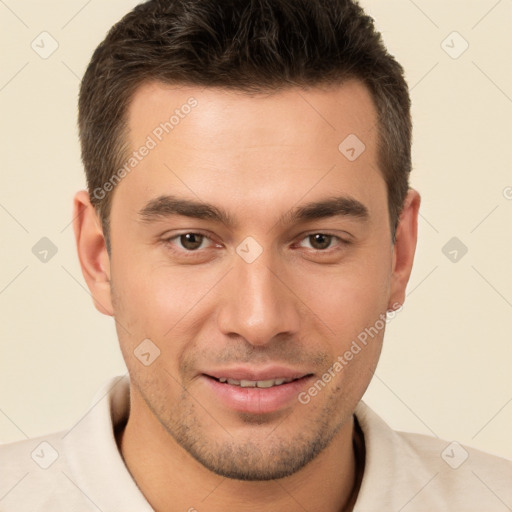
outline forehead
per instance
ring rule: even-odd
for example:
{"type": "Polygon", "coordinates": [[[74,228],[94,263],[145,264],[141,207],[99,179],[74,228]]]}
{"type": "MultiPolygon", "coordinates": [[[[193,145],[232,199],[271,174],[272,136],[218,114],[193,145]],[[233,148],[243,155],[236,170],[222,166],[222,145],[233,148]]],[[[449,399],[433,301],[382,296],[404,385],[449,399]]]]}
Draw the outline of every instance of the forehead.
{"type": "Polygon", "coordinates": [[[229,201],[232,207],[247,212],[250,208],[253,215],[268,213],[268,204],[295,204],[306,196],[310,200],[330,194],[346,193],[365,203],[386,191],[377,162],[377,118],[373,101],[367,88],[358,81],[353,80],[328,88],[289,88],[269,94],[254,94],[217,88],[151,83],[144,84],[136,91],[128,108],[127,160],[134,151],[139,154],[132,158],[134,166],[114,191],[139,209],[145,202],[167,193],[216,203],[229,201]]]}
{"type": "Polygon", "coordinates": [[[179,132],[184,136],[198,134],[205,135],[208,139],[194,140],[197,144],[209,142],[211,137],[220,150],[238,145],[247,146],[247,135],[257,135],[260,142],[276,143],[299,142],[299,135],[303,135],[303,141],[324,140],[328,132],[335,143],[347,130],[351,130],[370,143],[376,121],[376,112],[372,97],[367,87],[358,80],[348,80],[340,84],[306,89],[291,87],[272,92],[252,94],[243,91],[220,88],[183,85],[169,85],[157,82],[151,82],[141,85],[134,93],[128,107],[128,124],[130,128],[130,141],[135,143],[138,136],[155,132],[158,139],[159,125],[168,122],[172,125],[171,131],[163,133],[175,135],[179,132]],[[226,141],[222,136],[236,130],[238,137],[226,141]],[[186,117],[191,118],[185,123],[181,123],[186,117]]]}

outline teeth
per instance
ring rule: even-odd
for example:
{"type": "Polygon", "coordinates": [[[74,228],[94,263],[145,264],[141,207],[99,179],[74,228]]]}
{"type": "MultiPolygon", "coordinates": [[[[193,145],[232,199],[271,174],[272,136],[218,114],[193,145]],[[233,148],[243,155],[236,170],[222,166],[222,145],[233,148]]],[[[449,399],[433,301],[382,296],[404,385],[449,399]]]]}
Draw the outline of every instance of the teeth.
{"type": "Polygon", "coordinates": [[[262,381],[257,381],[256,384],[258,388],[269,388],[275,385],[276,381],[274,380],[266,380],[262,381]]]}
{"type": "Polygon", "coordinates": [[[255,381],[245,380],[241,380],[240,382],[240,386],[243,387],[255,387],[257,386],[257,382],[255,381]]]}
{"type": "Polygon", "coordinates": [[[256,381],[246,380],[239,380],[228,378],[218,378],[219,382],[237,386],[245,388],[256,388],[254,387],[263,388],[269,388],[274,386],[278,386],[292,381],[294,379],[281,378],[265,380],[256,381]]]}

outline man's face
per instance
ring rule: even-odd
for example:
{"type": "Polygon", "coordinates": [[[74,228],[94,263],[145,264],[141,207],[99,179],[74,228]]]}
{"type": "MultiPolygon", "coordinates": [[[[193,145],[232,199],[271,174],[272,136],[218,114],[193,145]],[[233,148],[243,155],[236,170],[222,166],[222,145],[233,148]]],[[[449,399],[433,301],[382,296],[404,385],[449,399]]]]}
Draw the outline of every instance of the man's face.
{"type": "Polygon", "coordinates": [[[392,286],[393,254],[385,182],[378,167],[376,112],[366,87],[355,81],[328,90],[289,89],[272,95],[249,95],[210,88],[143,85],[136,93],[128,111],[128,141],[132,151],[144,145],[152,147],[114,190],[111,215],[111,265],[112,301],[122,350],[132,381],[132,412],[149,425],[160,424],[180,446],[213,472],[238,479],[271,479],[294,473],[311,460],[349,423],[354,408],[369,384],[381,350],[382,327],[341,370],[331,370],[362,331],[375,325],[395,299],[392,286]],[[341,152],[338,145],[354,133],[366,147],[354,161],[362,146],[352,142],[341,152]],[[308,390],[330,369],[331,381],[309,394],[308,390]],[[167,134],[161,126],[179,109],[179,120],[167,134]],[[190,203],[211,204],[213,211],[190,203]]]}

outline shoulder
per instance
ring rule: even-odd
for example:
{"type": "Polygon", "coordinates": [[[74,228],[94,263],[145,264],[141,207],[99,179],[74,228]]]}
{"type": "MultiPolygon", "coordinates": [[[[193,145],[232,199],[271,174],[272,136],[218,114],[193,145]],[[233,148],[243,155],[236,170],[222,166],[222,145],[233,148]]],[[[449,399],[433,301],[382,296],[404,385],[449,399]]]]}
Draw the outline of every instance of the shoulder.
{"type": "Polygon", "coordinates": [[[424,435],[400,432],[396,432],[397,437],[402,445],[402,451],[417,460],[426,468],[435,473],[437,482],[436,489],[452,498],[461,497],[466,501],[471,498],[495,502],[496,510],[504,509],[512,505],[512,461],[479,450],[462,444],[456,441],[448,441],[424,435]]]}
{"type": "Polygon", "coordinates": [[[59,456],[61,451],[62,437],[66,433],[63,432],[59,433],[55,433],[42,437],[33,438],[7,444],[0,444],[0,482],[5,482],[9,475],[18,474],[25,472],[30,472],[36,469],[45,470],[56,464],[60,467],[63,463],[63,458],[59,456]]]}
{"type": "Polygon", "coordinates": [[[65,453],[64,440],[65,432],[58,432],[46,436],[0,445],[0,509],[4,512],[14,511],[18,512],[47,510],[64,511],[68,506],[81,507],[75,509],[88,510],[84,505],[84,497],[73,484],[72,473],[65,453]]]}
{"type": "Polygon", "coordinates": [[[72,427],[64,431],[13,443],[0,445],[0,511],[5,512],[56,512],[102,510],[123,510],[123,512],[148,510],[148,506],[137,488],[125,466],[116,444],[114,427],[127,419],[129,404],[129,383],[125,377],[117,377],[112,379],[101,388],[84,414],[72,427]]]}
{"type": "Polygon", "coordinates": [[[384,510],[400,509],[406,506],[408,511],[436,510],[493,511],[507,511],[512,505],[512,461],[463,445],[455,441],[448,441],[424,435],[394,431],[374,412],[361,401],[356,410],[356,415],[364,433],[366,449],[366,467],[360,494],[362,508],[356,510],[372,510],[377,496],[390,506],[384,510]]]}

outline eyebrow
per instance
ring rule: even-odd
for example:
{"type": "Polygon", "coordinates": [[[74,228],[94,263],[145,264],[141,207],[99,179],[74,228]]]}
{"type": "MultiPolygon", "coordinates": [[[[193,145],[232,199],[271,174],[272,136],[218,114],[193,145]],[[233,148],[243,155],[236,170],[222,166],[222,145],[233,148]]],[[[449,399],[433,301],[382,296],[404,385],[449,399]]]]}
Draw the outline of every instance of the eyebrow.
{"type": "MultiPolygon", "coordinates": [[[[170,195],[163,195],[149,201],[138,213],[142,221],[150,222],[178,215],[198,219],[211,220],[233,228],[236,224],[233,217],[226,211],[221,208],[211,204],[199,201],[181,198],[170,195]]],[[[369,210],[363,203],[349,196],[340,196],[312,202],[293,208],[280,217],[276,223],[296,223],[339,216],[353,218],[363,221],[367,221],[369,217],[369,210]]]]}
{"type": "Polygon", "coordinates": [[[211,204],[177,197],[170,195],[161,196],[149,201],[138,213],[143,221],[148,222],[177,215],[200,219],[211,220],[230,226],[235,224],[233,219],[226,211],[211,204]]]}
{"type": "Polygon", "coordinates": [[[293,222],[306,221],[338,216],[345,217],[350,217],[365,221],[369,220],[369,210],[363,203],[351,197],[345,196],[334,197],[319,201],[310,203],[294,208],[280,219],[280,222],[293,222]]]}

